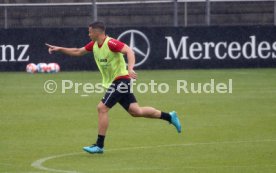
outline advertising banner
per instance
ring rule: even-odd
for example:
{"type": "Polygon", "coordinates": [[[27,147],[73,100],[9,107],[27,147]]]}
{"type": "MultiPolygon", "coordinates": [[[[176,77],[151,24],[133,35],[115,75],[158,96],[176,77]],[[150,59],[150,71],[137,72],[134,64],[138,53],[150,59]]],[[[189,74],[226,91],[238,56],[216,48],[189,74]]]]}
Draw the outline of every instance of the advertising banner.
{"type": "MultiPolygon", "coordinates": [[[[136,69],[179,69],[210,68],[244,68],[267,67],[276,67],[276,28],[272,26],[256,26],[240,27],[236,26],[234,27],[191,27],[187,28],[179,27],[152,27],[148,28],[144,27],[134,28],[108,28],[106,32],[109,36],[117,39],[129,45],[135,53],[136,57],[136,69]]],[[[61,70],[65,71],[78,70],[96,70],[97,68],[94,61],[92,52],[82,57],[71,57],[58,53],[49,55],[45,43],[67,47],[82,47],[90,42],[87,28],[49,28],[31,28],[29,29],[0,29],[0,71],[24,71],[28,63],[35,63],[46,62],[44,63],[56,62],[61,66],[61,70]]]]}

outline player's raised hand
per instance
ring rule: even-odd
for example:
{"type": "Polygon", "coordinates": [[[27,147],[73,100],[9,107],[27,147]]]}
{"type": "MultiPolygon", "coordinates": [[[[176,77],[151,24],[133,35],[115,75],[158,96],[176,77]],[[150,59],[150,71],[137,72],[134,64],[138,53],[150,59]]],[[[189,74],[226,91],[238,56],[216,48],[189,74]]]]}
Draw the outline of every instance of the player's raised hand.
{"type": "Polygon", "coordinates": [[[137,79],[137,73],[133,70],[128,70],[129,74],[129,76],[133,79],[137,79]]]}
{"type": "Polygon", "coordinates": [[[45,43],[45,44],[48,48],[49,55],[50,54],[52,54],[52,52],[60,51],[59,50],[60,47],[48,44],[49,43],[45,43]]]}

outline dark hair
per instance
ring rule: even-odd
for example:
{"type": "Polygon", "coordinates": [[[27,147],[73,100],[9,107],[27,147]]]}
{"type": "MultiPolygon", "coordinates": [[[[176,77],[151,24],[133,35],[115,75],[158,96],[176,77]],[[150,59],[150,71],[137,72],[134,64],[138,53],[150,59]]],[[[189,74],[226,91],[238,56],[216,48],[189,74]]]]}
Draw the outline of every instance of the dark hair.
{"type": "Polygon", "coordinates": [[[105,24],[103,23],[105,22],[100,21],[96,21],[92,23],[88,26],[91,27],[94,29],[99,29],[104,32],[106,28],[105,24]]]}

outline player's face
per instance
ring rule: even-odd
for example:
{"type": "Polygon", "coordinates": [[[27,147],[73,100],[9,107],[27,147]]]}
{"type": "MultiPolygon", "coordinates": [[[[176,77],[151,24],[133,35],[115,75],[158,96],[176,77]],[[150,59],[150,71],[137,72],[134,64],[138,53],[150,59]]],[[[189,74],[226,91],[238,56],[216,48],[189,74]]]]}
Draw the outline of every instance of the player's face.
{"type": "Polygon", "coordinates": [[[94,29],[91,27],[90,26],[88,32],[90,33],[88,34],[90,38],[92,41],[96,41],[98,37],[99,33],[96,29],[94,29]]]}

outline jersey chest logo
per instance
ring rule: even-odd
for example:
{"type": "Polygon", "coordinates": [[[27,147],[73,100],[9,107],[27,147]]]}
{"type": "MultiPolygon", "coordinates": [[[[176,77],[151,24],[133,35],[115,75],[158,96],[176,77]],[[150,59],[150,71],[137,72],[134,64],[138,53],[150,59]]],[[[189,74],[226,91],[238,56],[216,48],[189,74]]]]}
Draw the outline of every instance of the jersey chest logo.
{"type": "Polygon", "coordinates": [[[109,65],[108,61],[108,57],[104,57],[100,58],[97,58],[97,60],[99,64],[100,65],[104,67],[107,67],[109,65]]]}
{"type": "Polygon", "coordinates": [[[98,62],[103,63],[107,63],[107,58],[103,58],[98,60],[100,61],[98,62]]]}

